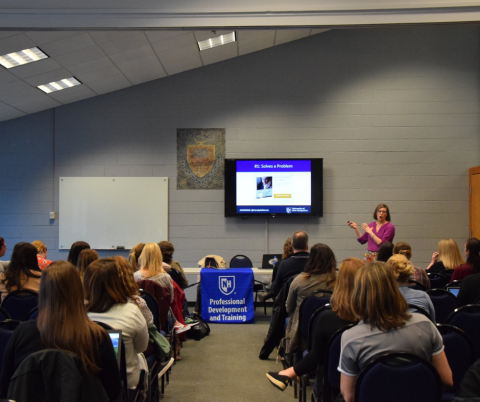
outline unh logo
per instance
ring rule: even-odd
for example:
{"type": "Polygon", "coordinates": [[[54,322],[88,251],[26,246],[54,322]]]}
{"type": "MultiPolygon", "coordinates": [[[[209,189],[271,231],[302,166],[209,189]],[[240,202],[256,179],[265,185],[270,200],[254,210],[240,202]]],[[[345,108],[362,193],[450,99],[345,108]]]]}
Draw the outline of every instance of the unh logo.
{"type": "Polygon", "coordinates": [[[235,277],[233,276],[220,276],[219,279],[219,288],[221,292],[225,295],[230,295],[235,289],[235,277]]]}
{"type": "Polygon", "coordinates": [[[289,215],[291,213],[291,209],[292,208],[288,207],[287,206],[286,211],[289,215]]]}

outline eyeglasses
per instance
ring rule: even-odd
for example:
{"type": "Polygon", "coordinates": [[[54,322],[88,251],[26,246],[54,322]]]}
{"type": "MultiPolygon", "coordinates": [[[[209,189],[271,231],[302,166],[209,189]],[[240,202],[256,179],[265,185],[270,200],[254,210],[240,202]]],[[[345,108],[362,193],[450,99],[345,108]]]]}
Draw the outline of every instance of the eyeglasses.
{"type": "Polygon", "coordinates": [[[377,213],[386,214],[387,214],[387,211],[385,210],[378,210],[377,213]]]}

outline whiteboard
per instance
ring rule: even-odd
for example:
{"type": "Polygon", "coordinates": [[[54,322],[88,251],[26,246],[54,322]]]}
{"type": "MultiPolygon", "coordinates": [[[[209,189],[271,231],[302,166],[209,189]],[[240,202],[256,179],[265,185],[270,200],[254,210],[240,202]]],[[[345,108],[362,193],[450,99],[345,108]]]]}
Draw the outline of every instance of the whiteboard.
{"type": "Polygon", "coordinates": [[[93,249],[114,249],[121,248],[130,249],[138,243],[157,242],[168,239],[168,178],[164,177],[59,177],[59,249],[69,249],[73,243],[80,240],[88,242],[93,249]]]}

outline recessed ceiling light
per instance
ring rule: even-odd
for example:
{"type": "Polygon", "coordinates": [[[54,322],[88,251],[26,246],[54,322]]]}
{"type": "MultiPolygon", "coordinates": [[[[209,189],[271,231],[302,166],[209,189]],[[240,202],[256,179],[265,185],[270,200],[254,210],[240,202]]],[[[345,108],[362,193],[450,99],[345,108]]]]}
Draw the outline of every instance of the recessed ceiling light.
{"type": "Polygon", "coordinates": [[[49,93],[69,88],[74,86],[81,85],[81,82],[80,82],[76,79],[74,77],[70,77],[70,78],[63,79],[58,81],[48,83],[48,84],[38,86],[36,87],[46,93],[49,93]]]}
{"type": "Polygon", "coordinates": [[[219,46],[234,42],[236,41],[235,35],[235,31],[227,34],[218,36],[216,37],[210,38],[206,40],[198,42],[199,50],[201,51],[219,46]]]}
{"type": "Polygon", "coordinates": [[[44,53],[37,47],[33,47],[33,48],[21,50],[22,51],[7,54],[0,57],[0,64],[4,67],[8,69],[18,66],[41,60],[50,57],[44,53]]]}

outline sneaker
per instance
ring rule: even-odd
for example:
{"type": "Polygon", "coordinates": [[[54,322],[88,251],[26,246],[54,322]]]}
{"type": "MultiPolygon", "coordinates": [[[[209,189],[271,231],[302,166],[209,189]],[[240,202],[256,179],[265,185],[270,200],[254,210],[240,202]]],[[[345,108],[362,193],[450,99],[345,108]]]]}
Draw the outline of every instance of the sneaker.
{"type": "Polygon", "coordinates": [[[161,378],[172,365],[174,362],[174,358],[172,357],[169,361],[165,363],[165,364],[161,370],[158,375],[158,378],[161,378]]]}
{"type": "Polygon", "coordinates": [[[191,329],[191,326],[189,325],[185,325],[179,324],[181,325],[175,326],[175,330],[176,334],[179,334],[187,331],[191,329]]]}
{"type": "Polygon", "coordinates": [[[282,391],[284,391],[290,381],[290,378],[286,376],[280,375],[276,372],[268,372],[266,375],[269,380],[274,386],[282,391]]]}
{"type": "Polygon", "coordinates": [[[186,317],[184,321],[185,321],[185,325],[188,325],[193,326],[199,323],[199,321],[194,319],[190,317],[186,317]]]}

